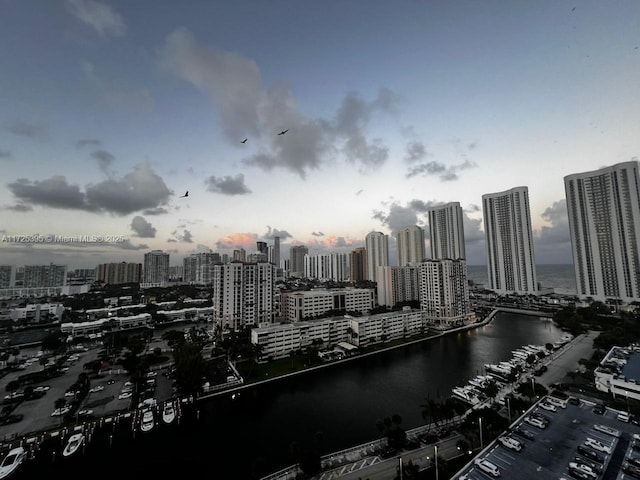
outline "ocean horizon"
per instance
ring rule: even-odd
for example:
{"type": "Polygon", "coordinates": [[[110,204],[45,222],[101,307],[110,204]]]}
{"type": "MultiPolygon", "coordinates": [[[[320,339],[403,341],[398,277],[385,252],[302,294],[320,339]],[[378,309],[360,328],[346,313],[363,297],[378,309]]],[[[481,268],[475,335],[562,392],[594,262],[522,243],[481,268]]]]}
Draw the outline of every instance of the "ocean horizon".
{"type": "MultiPolygon", "coordinates": [[[[549,288],[553,289],[555,293],[569,295],[577,295],[577,291],[573,264],[540,264],[536,266],[537,282],[544,288],[549,288]]],[[[468,277],[476,284],[487,286],[488,282],[487,265],[467,265],[468,277]]]]}

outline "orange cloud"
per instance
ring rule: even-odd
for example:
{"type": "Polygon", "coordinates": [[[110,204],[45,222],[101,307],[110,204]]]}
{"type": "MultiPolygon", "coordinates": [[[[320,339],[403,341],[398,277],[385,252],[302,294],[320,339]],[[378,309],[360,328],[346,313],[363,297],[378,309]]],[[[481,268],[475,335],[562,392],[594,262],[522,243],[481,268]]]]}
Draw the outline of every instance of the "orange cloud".
{"type": "Polygon", "coordinates": [[[254,233],[243,233],[235,232],[237,233],[232,233],[220,238],[216,244],[219,250],[232,250],[241,247],[247,251],[252,252],[256,250],[256,243],[258,239],[258,235],[254,233]]]}

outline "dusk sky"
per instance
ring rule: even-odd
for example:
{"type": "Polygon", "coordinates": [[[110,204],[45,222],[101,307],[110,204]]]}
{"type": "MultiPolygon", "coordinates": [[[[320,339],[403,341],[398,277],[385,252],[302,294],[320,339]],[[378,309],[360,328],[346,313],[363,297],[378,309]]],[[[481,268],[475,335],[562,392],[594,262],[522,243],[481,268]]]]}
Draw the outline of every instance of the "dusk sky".
{"type": "MultiPolygon", "coordinates": [[[[83,269],[103,262],[140,261],[151,248],[169,251],[172,265],[180,265],[185,254],[208,249],[226,254],[239,247],[254,253],[256,241],[281,237],[283,259],[290,245],[305,244],[311,253],[348,252],[362,244],[372,229],[393,235],[401,227],[418,224],[428,231],[426,208],[455,200],[464,207],[468,264],[481,265],[486,259],[480,197],[523,185],[529,188],[537,264],[572,263],[563,177],[640,157],[640,5],[637,0],[427,1],[249,1],[225,2],[142,0],[3,0],[0,18],[0,235],[119,235],[125,242],[65,244],[0,243],[0,264],[24,265],[53,262],[83,269]]],[[[395,240],[389,242],[395,259],[395,240]]]]}

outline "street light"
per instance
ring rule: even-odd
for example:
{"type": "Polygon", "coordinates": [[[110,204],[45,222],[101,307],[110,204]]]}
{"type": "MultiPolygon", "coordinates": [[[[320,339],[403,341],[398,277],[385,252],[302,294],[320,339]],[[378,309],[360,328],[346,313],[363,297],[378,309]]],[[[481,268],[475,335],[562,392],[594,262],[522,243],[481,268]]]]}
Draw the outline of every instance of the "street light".
{"type": "Polygon", "coordinates": [[[511,416],[510,401],[510,397],[506,397],[507,404],[508,410],[508,414],[509,422],[511,425],[511,416]]]}
{"type": "Polygon", "coordinates": [[[436,480],[438,480],[438,446],[436,445],[434,445],[434,449],[435,467],[435,476],[436,480]]]}
{"type": "Polygon", "coordinates": [[[535,398],[536,394],[535,393],[535,381],[533,377],[531,377],[532,391],[532,399],[535,398]]]}
{"type": "Polygon", "coordinates": [[[483,448],[483,443],[482,426],[482,417],[479,417],[479,431],[480,441],[481,451],[483,448]]]}

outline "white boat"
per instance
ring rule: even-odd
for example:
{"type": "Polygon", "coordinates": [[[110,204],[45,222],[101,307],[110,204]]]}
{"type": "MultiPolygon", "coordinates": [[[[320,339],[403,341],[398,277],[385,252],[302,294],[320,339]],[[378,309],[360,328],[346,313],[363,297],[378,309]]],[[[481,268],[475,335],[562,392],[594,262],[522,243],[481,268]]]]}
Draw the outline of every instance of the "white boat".
{"type": "Polygon", "coordinates": [[[153,413],[151,410],[146,410],[143,412],[143,416],[141,421],[140,428],[143,432],[147,432],[153,429],[153,428],[155,424],[153,413]]]}
{"type": "Polygon", "coordinates": [[[481,401],[473,391],[472,387],[467,386],[465,387],[454,387],[452,390],[452,394],[459,399],[463,401],[472,405],[478,404],[481,401]]]}
{"type": "Polygon", "coordinates": [[[492,364],[485,364],[485,370],[495,372],[502,375],[509,375],[511,371],[511,369],[507,369],[498,365],[492,364]]]}
{"type": "Polygon", "coordinates": [[[164,422],[167,424],[169,424],[173,422],[176,416],[175,407],[173,402],[168,402],[164,405],[162,417],[164,422]]]}
{"type": "Polygon", "coordinates": [[[63,456],[67,457],[73,454],[84,444],[85,438],[84,434],[80,433],[77,433],[70,436],[66,445],[62,453],[63,456]]]}
{"type": "Polygon", "coordinates": [[[26,458],[27,454],[26,450],[22,447],[18,447],[9,451],[5,457],[0,465],[0,478],[4,478],[8,476],[16,470],[19,466],[26,458]]]}

